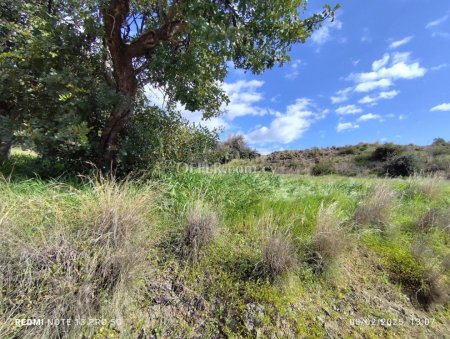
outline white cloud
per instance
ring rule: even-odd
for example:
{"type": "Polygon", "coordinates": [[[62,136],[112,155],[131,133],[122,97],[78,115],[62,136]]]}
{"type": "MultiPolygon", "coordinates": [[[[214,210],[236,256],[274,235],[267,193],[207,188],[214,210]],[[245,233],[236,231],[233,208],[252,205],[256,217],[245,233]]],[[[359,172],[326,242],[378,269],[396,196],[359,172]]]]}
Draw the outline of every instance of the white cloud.
{"type": "Polygon", "coordinates": [[[421,67],[419,62],[415,61],[411,61],[410,52],[404,52],[402,53],[397,52],[390,54],[384,54],[382,58],[373,62],[372,65],[372,71],[369,72],[355,73],[350,74],[347,78],[348,80],[352,80],[357,83],[355,90],[357,92],[368,92],[380,88],[387,88],[393,85],[393,81],[401,79],[412,79],[424,76],[426,72],[425,68],[421,67]]]}
{"type": "Polygon", "coordinates": [[[220,130],[224,130],[230,127],[229,123],[222,118],[220,117],[214,117],[207,119],[203,119],[203,115],[201,112],[197,111],[192,112],[187,110],[181,110],[181,114],[184,118],[193,123],[199,124],[206,127],[210,130],[214,130],[215,129],[220,130]]]}
{"type": "Polygon", "coordinates": [[[381,80],[374,81],[370,81],[362,82],[357,85],[354,90],[357,92],[368,92],[377,89],[382,89],[390,87],[393,85],[392,81],[388,79],[379,79],[381,80]]]}
{"type": "Polygon", "coordinates": [[[450,39],[450,33],[440,30],[440,28],[441,24],[445,22],[449,19],[450,15],[450,12],[444,16],[430,22],[424,27],[432,30],[432,37],[439,37],[447,39],[450,39]]]}
{"type": "Polygon", "coordinates": [[[285,78],[292,80],[296,79],[300,73],[299,71],[300,65],[301,67],[302,62],[300,59],[296,59],[290,63],[290,66],[288,70],[288,73],[285,74],[285,78]]]}
{"type": "Polygon", "coordinates": [[[365,96],[357,102],[361,104],[375,105],[378,101],[383,99],[387,100],[392,99],[398,95],[400,91],[395,90],[391,90],[393,91],[384,91],[375,96],[365,96]]]}
{"type": "Polygon", "coordinates": [[[439,71],[439,70],[447,68],[450,65],[446,63],[441,64],[436,66],[434,66],[429,69],[432,71],[439,71]]]}
{"type": "Polygon", "coordinates": [[[441,37],[446,39],[450,39],[450,33],[444,32],[433,32],[432,35],[432,37],[441,37]]]}
{"type": "Polygon", "coordinates": [[[348,105],[346,106],[342,106],[336,109],[336,113],[341,115],[356,114],[362,112],[362,109],[354,105],[348,105]]]}
{"type": "Polygon", "coordinates": [[[429,28],[437,26],[444,22],[448,19],[449,15],[448,14],[442,17],[432,21],[428,23],[428,24],[424,27],[428,29],[429,28]]]}
{"type": "Polygon", "coordinates": [[[386,53],[387,54],[384,54],[382,58],[374,61],[372,64],[372,69],[373,71],[377,71],[381,68],[385,66],[386,66],[390,59],[390,55],[386,53]]]}
{"type": "MultiPolygon", "coordinates": [[[[190,122],[199,124],[206,127],[211,130],[218,129],[225,129],[229,127],[229,125],[223,118],[219,117],[213,117],[209,119],[203,119],[203,115],[200,111],[196,111],[192,112],[187,110],[178,102],[175,109],[180,112],[183,117],[190,122]]],[[[166,108],[167,101],[163,90],[159,88],[149,85],[145,86],[145,93],[147,97],[151,104],[157,106],[161,108],[166,108]]]]}
{"type": "Polygon", "coordinates": [[[304,98],[298,98],[294,104],[287,106],[285,113],[275,112],[275,117],[268,126],[261,126],[255,129],[246,135],[246,138],[250,144],[255,144],[262,145],[274,143],[279,144],[287,144],[298,139],[308,130],[313,122],[323,117],[324,112],[318,112],[315,108],[311,100],[304,98]]]}
{"type": "Polygon", "coordinates": [[[388,67],[383,66],[378,69],[375,69],[371,72],[360,73],[353,75],[354,79],[359,82],[371,81],[375,81],[381,79],[389,79],[393,80],[402,79],[411,79],[423,76],[426,72],[425,68],[422,68],[418,62],[410,62],[409,57],[411,53],[394,53],[391,57],[392,62],[390,66],[388,67]]]}
{"type": "MultiPolygon", "coordinates": [[[[181,112],[182,116],[191,122],[198,123],[210,129],[218,128],[223,129],[229,128],[229,122],[237,117],[247,115],[262,116],[271,113],[268,109],[263,108],[258,105],[264,98],[263,94],[258,90],[264,85],[264,81],[252,80],[239,80],[232,83],[224,83],[222,87],[230,99],[230,103],[220,108],[226,113],[220,117],[215,117],[205,120],[202,119],[202,113],[198,111],[192,112],[186,110],[184,106],[179,103],[176,104],[176,109],[181,112]]],[[[145,89],[146,96],[151,103],[159,107],[165,108],[167,103],[165,97],[164,91],[162,89],[148,85],[145,89]]]]}
{"type": "Polygon", "coordinates": [[[322,45],[331,40],[332,39],[331,35],[333,30],[341,30],[342,28],[342,23],[340,20],[336,19],[333,22],[329,21],[323,24],[321,28],[317,30],[315,30],[311,36],[311,39],[315,44],[322,45]]]}
{"type": "Polygon", "coordinates": [[[340,132],[346,130],[355,129],[359,128],[359,125],[349,122],[339,122],[336,128],[337,131],[340,132]]]}
{"type": "Polygon", "coordinates": [[[413,38],[413,36],[409,36],[397,41],[393,41],[389,46],[390,49],[394,49],[404,45],[410,42],[413,38]]]}
{"type": "Polygon", "coordinates": [[[262,116],[268,114],[268,110],[257,106],[258,102],[262,101],[264,97],[262,93],[258,92],[258,89],[264,85],[264,81],[252,80],[249,81],[245,80],[240,80],[233,83],[224,83],[223,88],[230,100],[229,104],[222,107],[225,112],[227,119],[232,120],[237,117],[247,115],[262,116]]]}
{"type": "Polygon", "coordinates": [[[450,111],[450,103],[442,103],[442,104],[435,106],[430,109],[430,111],[450,111]]]}
{"type": "Polygon", "coordinates": [[[362,122],[372,120],[382,120],[382,117],[380,115],[371,113],[370,113],[362,115],[358,119],[358,121],[362,122]]]}
{"type": "Polygon", "coordinates": [[[336,95],[331,97],[330,99],[333,104],[340,103],[348,100],[348,96],[350,92],[351,92],[353,88],[352,87],[348,87],[348,88],[343,89],[336,92],[336,95]]]}

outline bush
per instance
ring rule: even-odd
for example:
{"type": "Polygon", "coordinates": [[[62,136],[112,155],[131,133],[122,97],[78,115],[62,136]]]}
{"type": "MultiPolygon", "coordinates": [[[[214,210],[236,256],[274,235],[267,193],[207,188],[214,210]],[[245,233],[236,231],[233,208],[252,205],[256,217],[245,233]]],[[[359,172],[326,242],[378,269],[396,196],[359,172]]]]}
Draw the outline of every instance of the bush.
{"type": "Polygon", "coordinates": [[[375,149],[372,153],[369,158],[369,160],[374,161],[378,161],[382,162],[386,161],[393,156],[399,154],[401,151],[400,147],[396,145],[392,144],[385,144],[387,145],[380,146],[375,149]]]}
{"type": "Polygon", "coordinates": [[[356,153],[355,148],[356,150],[356,146],[347,146],[339,148],[338,147],[338,152],[336,152],[340,155],[354,155],[356,153]]]}
{"type": "Polygon", "coordinates": [[[389,160],[383,167],[382,173],[392,177],[403,176],[409,176],[414,174],[415,172],[420,171],[420,163],[419,159],[416,155],[412,154],[407,154],[403,155],[398,155],[391,158],[389,160]]]}
{"type": "Polygon", "coordinates": [[[220,163],[226,163],[234,159],[255,159],[261,155],[255,150],[250,148],[245,141],[244,137],[241,135],[231,135],[226,141],[219,143],[217,147],[217,151],[221,156],[220,163]]]}
{"type": "Polygon", "coordinates": [[[135,114],[126,131],[121,137],[120,146],[118,152],[118,163],[120,171],[126,173],[133,171],[151,169],[163,167],[163,169],[171,169],[177,163],[182,163],[195,164],[207,162],[209,158],[216,148],[218,136],[215,132],[211,132],[207,129],[190,123],[186,120],[182,118],[180,114],[176,112],[168,112],[156,107],[144,107],[135,114]]]}
{"type": "Polygon", "coordinates": [[[333,163],[329,161],[329,162],[316,163],[311,169],[310,172],[311,175],[315,176],[319,176],[333,174],[335,171],[333,163]]]}
{"type": "Polygon", "coordinates": [[[187,223],[184,229],[181,242],[182,242],[182,252],[184,257],[193,262],[197,261],[200,250],[212,240],[218,234],[218,219],[215,213],[208,211],[199,201],[188,211],[187,218],[187,223]]]}
{"type": "Polygon", "coordinates": [[[450,286],[446,284],[444,275],[450,271],[447,263],[443,260],[438,259],[436,255],[430,247],[430,244],[423,240],[419,240],[412,245],[411,251],[412,255],[416,261],[423,269],[419,285],[413,287],[416,289],[415,296],[418,302],[427,309],[434,304],[444,303],[449,300],[450,286]]]}

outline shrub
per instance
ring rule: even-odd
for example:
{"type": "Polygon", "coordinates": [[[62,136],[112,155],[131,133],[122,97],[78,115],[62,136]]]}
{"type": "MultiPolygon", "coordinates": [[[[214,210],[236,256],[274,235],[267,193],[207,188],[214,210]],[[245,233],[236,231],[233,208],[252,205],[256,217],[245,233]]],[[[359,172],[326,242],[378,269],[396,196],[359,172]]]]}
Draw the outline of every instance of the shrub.
{"type": "Polygon", "coordinates": [[[393,156],[399,154],[401,150],[399,146],[392,144],[385,144],[385,145],[377,147],[372,153],[369,158],[369,160],[374,161],[378,161],[382,162],[386,161],[393,156]]]}
{"type": "Polygon", "coordinates": [[[245,141],[244,137],[241,135],[231,135],[226,141],[219,143],[217,148],[218,152],[222,155],[221,163],[225,163],[230,161],[234,159],[254,159],[260,156],[260,154],[256,152],[256,150],[250,148],[245,141]]]}
{"type": "Polygon", "coordinates": [[[271,279],[275,278],[293,270],[297,264],[297,256],[293,245],[287,235],[278,233],[279,234],[273,234],[269,236],[263,247],[263,264],[266,272],[271,279]]]}
{"type": "Polygon", "coordinates": [[[395,194],[391,187],[384,182],[376,187],[373,191],[369,193],[365,200],[359,203],[356,209],[354,217],[354,221],[358,224],[364,225],[365,224],[372,224],[380,226],[385,225],[389,217],[392,210],[395,194]]]}
{"type": "Polygon", "coordinates": [[[398,155],[391,158],[383,167],[382,173],[392,177],[401,176],[409,176],[420,170],[420,162],[417,156],[413,154],[407,154],[403,155],[398,155]]]}
{"type": "Polygon", "coordinates": [[[336,205],[333,204],[325,208],[322,204],[318,212],[316,226],[313,232],[311,243],[312,252],[307,260],[313,267],[314,271],[318,273],[322,272],[336,260],[345,250],[347,243],[339,222],[336,210],[336,205]]]}
{"type": "Polygon", "coordinates": [[[343,146],[345,147],[338,148],[338,152],[336,152],[340,155],[352,155],[356,153],[355,148],[356,150],[356,146],[343,146]]]}
{"type": "Polygon", "coordinates": [[[156,107],[138,107],[138,112],[134,114],[125,132],[121,136],[117,159],[120,172],[128,173],[132,171],[152,169],[156,167],[162,167],[168,170],[178,162],[193,164],[203,163],[213,156],[217,143],[218,137],[215,132],[211,132],[206,128],[192,124],[185,119],[177,112],[165,111],[156,107]]]}
{"type": "Polygon", "coordinates": [[[324,162],[320,163],[321,162],[317,163],[311,168],[310,173],[311,175],[315,176],[319,176],[333,174],[335,170],[332,162],[324,162]]]}
{"type": "Polygon", "coordinates": [[[182,237],[182,252],[184,257],[192,261],[197,261],[201,249],[206,245],[217,235],[219,226],[218,223],[218,219],[216,214],[207,210],[199,201],[188,211],[187,218],[187,222],[182,237]]]}

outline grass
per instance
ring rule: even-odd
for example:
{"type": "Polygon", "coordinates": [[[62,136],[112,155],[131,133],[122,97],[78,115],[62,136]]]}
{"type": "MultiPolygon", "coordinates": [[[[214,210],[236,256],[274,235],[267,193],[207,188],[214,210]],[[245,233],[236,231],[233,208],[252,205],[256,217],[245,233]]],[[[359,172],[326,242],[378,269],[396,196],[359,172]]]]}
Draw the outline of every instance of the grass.
{"type": "Polygon", "coordinates": [[[446,326],[450,313],[446,287],[449,283],[450,235],[443,216],[450,207],[450,185],[447,180],[423,186],[423,178],[391,179],[344,178],[336,176],[317,177],[263,173],[229,173],[220,174],[190,173],[167,174],[151,181],[131,180],[119,181],[109,178],[50,181],[12,177],[0,180],[0,271],[0,337],[163,337],[315,337],[334,336],[353,337],[450,336],[446,326]],[[66,326],[19,326],[15,319],[39,318],[99,319],[95,324],[73,324],[66,326]],[[401,327],[357,326],[350,320],[368,318],[401,319],[407,324],[401,327]],[[434,318],[433,325],[419,328],[408,325],[411,317],[434,318]]]}

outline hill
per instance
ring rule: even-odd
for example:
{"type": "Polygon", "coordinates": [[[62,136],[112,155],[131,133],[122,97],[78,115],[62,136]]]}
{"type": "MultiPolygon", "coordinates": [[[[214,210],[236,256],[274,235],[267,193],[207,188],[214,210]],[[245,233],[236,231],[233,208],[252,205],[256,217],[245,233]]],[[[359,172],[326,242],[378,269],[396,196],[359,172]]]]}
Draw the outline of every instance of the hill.
{"type": "Polygon", "coordinates": [[[434,174],[445,177],[450,177],[450,142],[446,142],[444,139],[438,138],[430,146],[404,145],[399,145],[391,143],[382,144],[376,143],[372,144],[364,143],[349,146],[322,148],[316,148],[300,150],[277,151],[265,156],[261,156],[252,160],[241,159],[232,161],[229,165],[230,167],[244,165],[256,166],[256,170],[271,171],[279,173],[310,174],[314,175],[335,174],[347,176],[365,176],[369,175],[384,176],[408,176],[415,173],[421,173],[434,174]]]}

